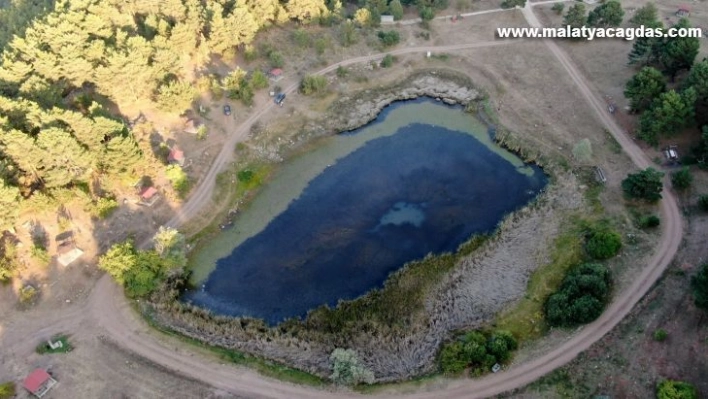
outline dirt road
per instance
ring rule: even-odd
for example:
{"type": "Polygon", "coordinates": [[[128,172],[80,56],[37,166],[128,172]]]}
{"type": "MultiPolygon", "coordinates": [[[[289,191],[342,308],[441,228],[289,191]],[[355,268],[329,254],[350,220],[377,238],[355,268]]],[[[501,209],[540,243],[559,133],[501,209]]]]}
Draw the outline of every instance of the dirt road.
{"type": "MultiPolygon", "coordinates": [[[[89,298],[87,311],[72,316],[83,322],[97,323],[108,331],[109,338],[118,345],[169,369],[236,395],[252,398],[345,398],[362,396],[346,391],[327,391],[284,383],[264,377],[252,371],[221,364],[211,359],[194,355],[187,349],[175,348],[150,329],[131,309],[121,290],[105,275],[100,280],[89,298]]],[[[581,352],[587,349],[620,322],[661,275],[676,253],[682,236],[682,222],[675,199],[668,191],[661,203],[663,236],[657,251],[632,286],[619,296],[598,320],[582,329],[558,347],[534,361],[513,366],[506,371],[475,380],[462,379],[450,381],[438,390],[405,395],[410,398],[484,398],[523,386],[570,361],[581,352]]],[[[241,125],[234,130],[199,187],[169,225],[178,226],[195,215],[204,205],[209,203],[218,172],[231,158],[235,144],[246,137],[251,125],[269,111],[274,105],[269,103],[262,106],[241,125]]],[[[554,42],[546,41],[549,50],[567,71],[596,114],[637,166],[643,168],[651,164],[643,152],[626,136],[608,113],[600,96],[596,94],[568,57],[554,42]]],[[[513,41],[493,41],[450,46],[406,48],[390,52],[396,54],[433,51],[444,52],[517,43],[513,41]]],[[[323,74],[343,66],[382,58],[384,53],[346,60],[317,72],[323,74]]],[[[540,25],[527,2],[524,15],[532,26],[540,25]]],[[[285,92],[291,92],[297,88],[293,83],[285,92]]],[[[68,323],[66,317],[61,323],[68,323]]]]}

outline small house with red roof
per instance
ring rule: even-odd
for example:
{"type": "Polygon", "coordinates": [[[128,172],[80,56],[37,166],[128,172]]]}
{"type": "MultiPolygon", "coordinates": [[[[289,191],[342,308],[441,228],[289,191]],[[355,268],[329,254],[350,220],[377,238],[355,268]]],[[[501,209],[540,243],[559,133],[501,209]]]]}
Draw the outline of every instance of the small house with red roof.
{"type": "Polygon", "coordinates": [[[689,7],[685,5],[681,5],[678,9],[675,14],[678,17],[684,18],[690,16],[691,12],[689,7]]]}
{"type": "Polygon", "coordinates": [[[283,77],[283,70],[280,68],[274,68],[269,71],[268,75],[271,80],[275,82],[276,82],[280,81],[283,77]]]}
{"type": "Polygon", "coordinates": [[[158,190],[152,186],[148,186],[150,187],[145,187],[141,189],[140,194],[140,204],[145,205],[149,207],[153,205],[159,199],[158,190]]]}
{"type": "Polygon", "coordinates": [[[45,369],[35,369],[30,375],[26,377],[23,383],[23,387],[33,395],[38,398],[42,398],[52,387],[58,383],[45,369]]]}
{"type": "Polygon", "coordinates": [[[178,147],[175,146],[171,148],[171,149],[168,156],[168,162],[171,164],[177,164],[181,166],[184,166],[185,159],[183,151],[178,148],[178,147]]]}

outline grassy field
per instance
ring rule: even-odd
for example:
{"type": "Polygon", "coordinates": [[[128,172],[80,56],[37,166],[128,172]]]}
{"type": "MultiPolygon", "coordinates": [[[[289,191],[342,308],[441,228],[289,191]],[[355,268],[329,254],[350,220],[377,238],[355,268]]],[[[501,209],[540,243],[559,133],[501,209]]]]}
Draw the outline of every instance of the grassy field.
{"type": "Polygon", "coordinates": [[[550,257],[551,261],[534,272],[530,278],[525,296],[518,304],[509,310],[497,316],[493,324],[496,328],[509,331],[521,342],[526,342],[541,337],[547,330],[544,313],[544,305],[547,298],[558,289],[569,269],[582,261],[584,255],[582,234],[572,221],[571,225],[566,227],[566,231],[555,239],[550,257]]]}

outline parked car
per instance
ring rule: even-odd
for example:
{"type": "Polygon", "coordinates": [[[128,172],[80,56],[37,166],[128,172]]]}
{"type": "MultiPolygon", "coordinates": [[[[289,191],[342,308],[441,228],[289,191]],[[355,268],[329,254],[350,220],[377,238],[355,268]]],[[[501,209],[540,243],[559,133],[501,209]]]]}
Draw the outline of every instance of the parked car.
{"type": "Polygon", "coordinates": [[[231,108],[229,104],[223,106],[223,111],[224,115],[228,116],[231,115],[231,108]]]}
{"type": "Polygon", "coordinates": [[[275,104],[282,106],[284,101],[286,97],[286,94],[282,93],[281,93],[277,95],[274,100],[275,104]]]}

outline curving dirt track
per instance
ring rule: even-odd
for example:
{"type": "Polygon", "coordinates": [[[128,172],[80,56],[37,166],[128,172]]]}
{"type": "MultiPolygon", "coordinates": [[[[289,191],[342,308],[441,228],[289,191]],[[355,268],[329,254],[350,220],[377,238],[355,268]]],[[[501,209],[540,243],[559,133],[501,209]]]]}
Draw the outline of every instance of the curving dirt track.
{"type": "MultiPolygon", "coordinates": [[[[228,366],[175,349],[162,342],[131,309],[121,290],[105,275],[95,287],[88,302],[89,309],[81,315],[104,327],[109,333],[110,339],[120,346],[178,373],[203,382],[233,394],[250,398],[338,398],[361,397],[360,395],[344,391],[328,391],[285,383],[269,379],[249,370],[228,366]]],[[[665,196],[661,203],[663,236],[654,255],[632,285],[614,301],[599,319],[585,327],[561,345],[538,359],[522,364],[512,366],[509,370],[475,380],[453,380],[435,391],[421,392],[405,395],[410,398],[483,398],[521,387],[567,363],[598,340],[620,322],[647,292],[662,274],[675,255],[682,237],[682,222],[676,201],[665,184],[665,196]]],[[[639,169],[651,165],[640,148],[629,139],[608,113],[600,96],[594,93],[586,78],[582,76],[567,55],[553,41],[546,41],[549,50],[570,75],[590,106],[639,169]]],[[[274,106],[270,103],[263,106],[233,132],[201,184],[176,217],[168,223],[175,227],[194,216],[209,200],[215,184],[215,177],[231,156],[235,143],[244,138],[251,125],[274,106]]],[[[450,51],[502,45],[513,41],[493,41],[451,46],[408,48],[390,52],[394,54],[434,51],[450,51]]],[[[323,74],[342,66],[381,58],[384,53],[347,60],[330,66],[317,73],[323,74]]],[[[531,26],[541,26],[530,8],[532,3],[528,2],[522,12],[531,26]]],[[[291,85],[285,92],[292,92],[297,86],[291,85]]],[[[385,394],[380,397],[394,397],[394,394],[385,394]]]]}

